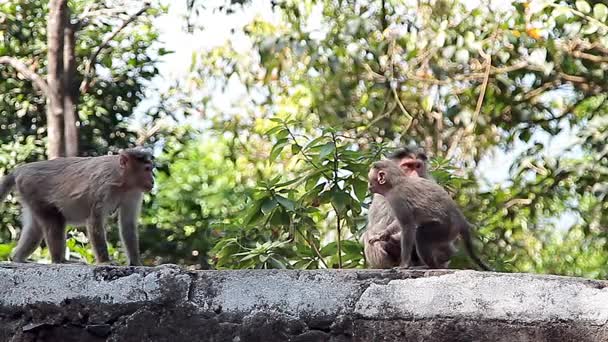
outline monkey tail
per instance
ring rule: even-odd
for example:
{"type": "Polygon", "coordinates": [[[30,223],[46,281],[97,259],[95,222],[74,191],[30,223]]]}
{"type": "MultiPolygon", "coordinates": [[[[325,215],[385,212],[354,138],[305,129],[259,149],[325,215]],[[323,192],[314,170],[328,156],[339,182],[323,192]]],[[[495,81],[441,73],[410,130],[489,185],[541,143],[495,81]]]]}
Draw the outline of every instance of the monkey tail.
{"type": "Polygon", "coordinates": [[[13,173],[9,173],[1,179],[0,180],[0,202],[3,201],[8,194],[15,185],[15,176],[13,173]]]}
{"type": "Polygon", "coordinates": [[[472,237],[470,231],[471,225],[468,223],[461,233],[464,241],[465,248],[467,252],[471,258],[479,267],[485,271],[494,271],[489,267],[476,255],[472,241],[472,237]]]}

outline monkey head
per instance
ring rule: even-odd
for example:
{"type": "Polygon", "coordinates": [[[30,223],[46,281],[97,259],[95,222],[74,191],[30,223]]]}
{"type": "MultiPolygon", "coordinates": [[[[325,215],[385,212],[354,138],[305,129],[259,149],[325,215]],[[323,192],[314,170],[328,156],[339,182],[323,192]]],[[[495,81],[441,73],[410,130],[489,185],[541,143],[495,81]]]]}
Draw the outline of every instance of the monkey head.
{"type": "Polygon", "coordinates": [[[377,193],[383,195],[390,190],[405,177],[403,172],[399,165],[391,160],[382,160],[373,164],[368,175],[369,189],[370,193],[377,193]]]}
{"type": "Polygon", "coordinates": [[[152,154],[147,150],[140,148],[132,148],[128,149],[122,150],[119,155],[120,168],[122,172],[123,182],[126,187],[132,189],[138,189],[145,192],[148,192],[152,190],[154,186],[154,174],[153,176],[154,163],[152,154]]]}
{"type": "Polygon", "coordinates": [[[389,159],[395,162],[402,170],[405,175],[409,177],[420,177],[427,178],[427,170],[426,163],[428,158],[423,149],[419,149],[406,147],[396,151],[389,155],[389,159]]]}

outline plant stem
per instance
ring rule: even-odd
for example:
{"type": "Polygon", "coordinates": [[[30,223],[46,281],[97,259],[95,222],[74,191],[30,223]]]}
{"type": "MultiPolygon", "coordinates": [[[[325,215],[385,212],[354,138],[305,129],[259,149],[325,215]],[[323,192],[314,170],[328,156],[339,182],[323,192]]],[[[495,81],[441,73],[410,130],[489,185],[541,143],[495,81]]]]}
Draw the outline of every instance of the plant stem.
{"type": "Polygon", "coordinates": [[[341,269],[342,267],[341,247],[341,218],[339,214],[336,214],[337,218],[337,243],[338,263],[338,268],[341,269]]]}
{"type": "Polygon", "coordinates": [[[296,228],[296,232],[298,232],[307,243],[314,251],[317,256],[321,262],[325,267],[325,268],[329,269],[328,265],[327,264],[323,258],[318,248],[313,242],[309,241],[307,237],[299,230],[301,229],[296,228]]]}
{"type": "MultiPolygon", "coordinates": [[[[335,188],[338,188],[338,181],[339,177],[338,173],[339,165],[338,146],[335,133],[332,132],[331,135],[334,146],[333,180],[335,188]]],[[[342,268],[341,245],[341,217],[336,207],[332,205],[333,208],[336,213],[337,223],[337,242],[338,264],[338,268],[342,268]]]]}

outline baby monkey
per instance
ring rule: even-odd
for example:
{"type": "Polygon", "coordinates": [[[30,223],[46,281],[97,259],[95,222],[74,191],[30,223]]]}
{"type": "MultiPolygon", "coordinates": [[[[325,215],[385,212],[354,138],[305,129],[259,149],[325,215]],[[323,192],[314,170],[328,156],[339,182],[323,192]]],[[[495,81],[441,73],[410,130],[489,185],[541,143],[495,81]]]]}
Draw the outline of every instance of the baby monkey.
{"type": "Polygon", "coordinates": [[[138,242],[137,223],[144,192],[150,192],[154,186],[153,169],[153,157],[149,151],[139,148],[122,150],[119,155],[111,155],[95,157],[73,157],[34,162],[19,166],[0,180],[0,202],[15,187],[23,207],[23,228],[17,245],[12,253],[12,260],[16,262],[24,262],[38,246],[44,237],[53,263],[62,263],[67,262],[65,258],[66,239],[65,224],[86,225],[88,237],[91,243],[97,264],[110,263],[106,240],[105,221],[106,217],[118,209],[119,215],[121,237],[127,256],[129,265],[141,265],[138,242]]]}
{"type": "Polygon", "coordinates": [[[452,243],[461,234],[469,256],[485,271],[492,270],[478,258],[473,249],[470,231],[472,226],[466,219],[453,200],[443,188],[434,182],[420,177],[406,177],[397,164],[389,160],[383,160],[373,164],[368,176],[370,192],[382,195],[388,202],[401,226],[401,258],[400,267],[411,267],[411,251],[415,245],[420,258],[429,268],[438,268],[448,260],[450,253],[445,253],[441,251],[450,251],[454,248],[452,243]]]}

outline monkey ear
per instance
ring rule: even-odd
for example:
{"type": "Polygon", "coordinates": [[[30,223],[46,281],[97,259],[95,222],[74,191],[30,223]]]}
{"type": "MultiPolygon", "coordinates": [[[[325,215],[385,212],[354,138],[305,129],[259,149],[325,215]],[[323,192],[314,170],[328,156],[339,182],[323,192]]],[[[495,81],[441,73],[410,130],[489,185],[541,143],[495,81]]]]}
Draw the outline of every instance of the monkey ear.
{"type": "Polygon", "coordinates": [[[120,167],[125,169],[128,162],[129,158],[126,154],[121,154],[119,155],[119,159],[120,167]]]}
{"type": "Polygon", "coordinates": [[[382,185],[386,183],[386,176],[385,172],[380,170],[379,172],[378,170],[377,180],[378,178],[378,183],[382,185]]]}

